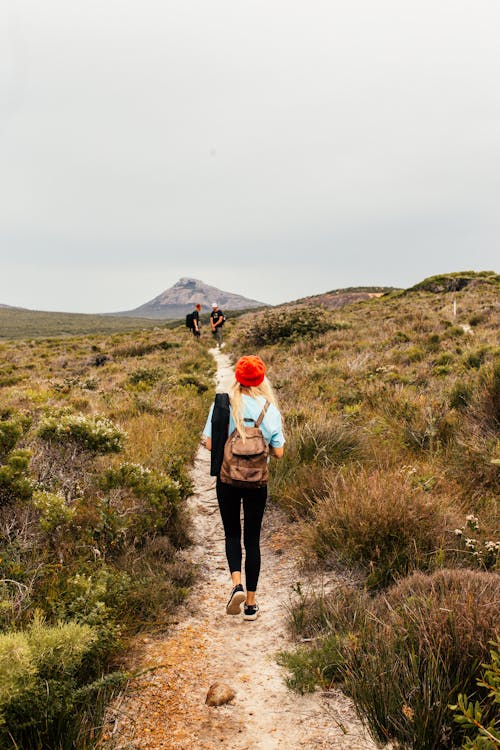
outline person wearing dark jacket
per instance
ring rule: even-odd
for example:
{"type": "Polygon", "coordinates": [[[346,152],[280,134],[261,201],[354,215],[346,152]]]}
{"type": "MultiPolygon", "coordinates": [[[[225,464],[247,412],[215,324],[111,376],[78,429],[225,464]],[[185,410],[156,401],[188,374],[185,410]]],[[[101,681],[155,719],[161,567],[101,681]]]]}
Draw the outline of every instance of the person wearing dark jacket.
{"type": "Polygon", "coordinates": [[[192,330],[194,338],[200,338],[200,329],[199,314],[201,310],[201,304],[196,304],[194,310],[192,314],[192,330]]]}

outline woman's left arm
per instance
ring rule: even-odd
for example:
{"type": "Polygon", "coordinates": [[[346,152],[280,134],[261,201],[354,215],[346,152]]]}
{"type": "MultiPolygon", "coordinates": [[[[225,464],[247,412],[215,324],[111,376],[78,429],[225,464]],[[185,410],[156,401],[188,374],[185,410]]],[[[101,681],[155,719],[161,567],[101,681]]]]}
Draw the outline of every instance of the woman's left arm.
{"type": "Polygon", "coordinates": [[[274,457],[279,459],[283,457],[284,453],[284,446],[276,447],[270,446],[269,449],[269,454],[274,457]]]}

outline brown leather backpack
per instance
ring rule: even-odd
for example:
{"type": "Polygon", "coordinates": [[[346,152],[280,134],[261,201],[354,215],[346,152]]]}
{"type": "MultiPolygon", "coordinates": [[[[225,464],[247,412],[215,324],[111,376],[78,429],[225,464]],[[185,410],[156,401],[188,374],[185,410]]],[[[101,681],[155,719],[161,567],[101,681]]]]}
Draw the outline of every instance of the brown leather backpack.
{"type": "MultiPolygon", "coordinates": [[[[224,453],[220,475],[220,480],[224,483],[244,488],[261,487],[267,484],[268,478],[268,465],[269,447],[263,436],[260,426],[270,404],[267,400],[254,426],[244,426],[245,438],[244,441],[236,428],[227,439],[224,448],[224,453]]],[[[251,418],[243,421],[255,422],[251,418]]]]}

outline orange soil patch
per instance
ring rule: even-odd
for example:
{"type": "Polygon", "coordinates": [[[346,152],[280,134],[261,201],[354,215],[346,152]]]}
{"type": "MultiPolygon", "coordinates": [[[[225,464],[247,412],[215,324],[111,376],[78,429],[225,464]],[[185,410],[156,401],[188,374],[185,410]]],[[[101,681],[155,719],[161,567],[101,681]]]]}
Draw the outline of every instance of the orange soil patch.
{"type": "Polygon", "coordinates": [[[207,624],[187,626],[165,641],[158,640],[148,643],[141,661],[149,671],[132,682],[125,698],[120,705],[117,701],[112,709],[116,717],[111,719],[114,729],[104,733],[103,741],[113,740],[111,747],[147,750],[169,750],[192,747],[204,747],[198,737],[208,717],[209,710],[204,704],[206,691],[207,639],[207,624]]]}

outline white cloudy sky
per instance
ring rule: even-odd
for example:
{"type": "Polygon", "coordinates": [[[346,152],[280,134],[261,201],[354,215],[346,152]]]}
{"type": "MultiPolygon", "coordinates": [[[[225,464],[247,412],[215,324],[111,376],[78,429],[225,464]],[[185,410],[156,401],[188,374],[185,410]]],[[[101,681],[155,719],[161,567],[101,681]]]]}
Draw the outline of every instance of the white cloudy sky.
{"type": "Polygon", "coordinates": [[[219,287],[272,303],[350,285],[373,284],[408,286],[433,273],[469,269],[498,269],[500,216],[500,2],[494,0],[47,0],[4,0],[0,5],[0,302],[38,308],[91,312],[135,308],[184,276],[193,276],[219,287]]]}

